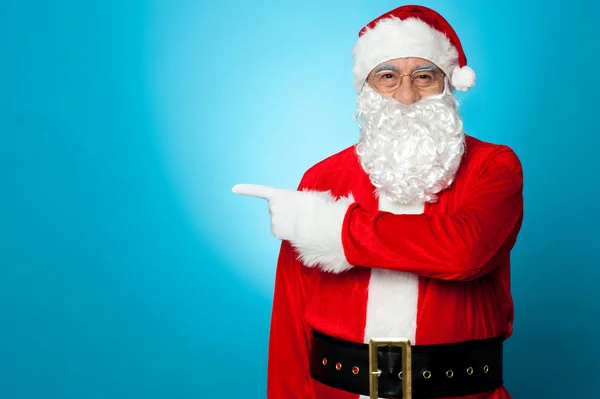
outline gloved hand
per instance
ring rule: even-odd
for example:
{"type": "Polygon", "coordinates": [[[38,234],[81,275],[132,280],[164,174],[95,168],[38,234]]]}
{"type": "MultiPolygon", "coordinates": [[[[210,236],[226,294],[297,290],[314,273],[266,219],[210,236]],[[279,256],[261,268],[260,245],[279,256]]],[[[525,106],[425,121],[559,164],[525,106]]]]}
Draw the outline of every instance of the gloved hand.
{"type": "Polygon", "coordinates": [[[233,187],[232,191],[237,194],[253,196],[268,200],[268,208],[271,215],[271,233],[279,239],[289,241],[299,255],[299,259],[308,267],[320,266],[323,271],[339,273],[352,268],[345,258],[341,237],[342,224],[347,209],[354,201],[351,195],[337,199],[332,196],[330,192],[289,190],[250,184],[241,184],[233,187]]]}
{"type": "Polygon", "coordinates": [[[299,215],[309,210],[309,208],[314,207],[315,197],[306,192],[284,189],[278,189],[266,186],[251,184],[240,184],[233,187],[232,191],[237,194],[257,197],[267,200],[268,204],[268,209],[271,216],[271,232],[277,238],[283,240],[293,240],[296,236],[299,215]]]}

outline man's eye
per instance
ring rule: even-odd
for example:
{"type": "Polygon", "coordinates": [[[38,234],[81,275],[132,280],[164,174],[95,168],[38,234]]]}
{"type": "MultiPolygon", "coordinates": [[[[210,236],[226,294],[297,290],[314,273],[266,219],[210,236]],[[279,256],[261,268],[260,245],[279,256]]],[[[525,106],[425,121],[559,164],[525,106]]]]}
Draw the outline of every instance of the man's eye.
{"type": "Polygon", "coordinates": [[[432,76],[427,74],[420,74],[416,76],[417,79],[424,80],[431,80],[432,78],[432,76]]]}
{"type": "Polygon", "coordinates": [[[395,76],[391,73],[387,73],[382,75],[382,79],[393,79],[394,77],[395,76]]]}

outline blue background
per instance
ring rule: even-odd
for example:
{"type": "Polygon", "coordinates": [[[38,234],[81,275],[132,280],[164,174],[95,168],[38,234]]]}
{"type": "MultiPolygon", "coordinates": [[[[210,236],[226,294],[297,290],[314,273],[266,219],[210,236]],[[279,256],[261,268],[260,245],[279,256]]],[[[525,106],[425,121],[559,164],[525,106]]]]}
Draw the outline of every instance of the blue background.
{"type": "MultiPolygon", "coordinates": [[[[174,398],[264,398],[268,335],[274,271],[279,242],[270,235],[267,209],[263,201],[233,195],[229,188],[236,183],[256,183],[293,188],[310,165],[356,142],[359,133],[352,118],[354,107],[351,51],[359,28],[375,17],[401,4],[389,1],[192,1],[142,0],[92,2],[3,0],[0,4],[0,394],[1,399],[174,398]]],[[[525,222],[513,255],[513,293],[516,306],[515,332],[506,349],[506,384],[515,398],[597,398],[600,264],[598,227],[598,85],[597,1],[424,1],[444,15],[457,30],[478,77],[477,86],[460,97],[467,132],[481,139],[510,145],[522,159],[525,173],[525,222]]]]}

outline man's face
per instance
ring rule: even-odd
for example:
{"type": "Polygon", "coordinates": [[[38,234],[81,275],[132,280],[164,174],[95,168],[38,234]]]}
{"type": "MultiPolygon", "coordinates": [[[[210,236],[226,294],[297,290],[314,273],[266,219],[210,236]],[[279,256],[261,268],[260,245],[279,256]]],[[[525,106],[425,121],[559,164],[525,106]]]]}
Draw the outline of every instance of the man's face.
{"type": "Polygon", "coordinates": [[[465,137],[455,98],[451,92],[444,92],[444,74],[432,62],[419,58],[404,58],[387,61],[374,68],[358,96],[356,118],[362,133],[356,150],[362,165],[378,193],[397,203],[412,204],[437,201],[437,194],[451,184],[458,169],[464,149],[465,137]]]}
{"type": "Polygon", "coordinates": [[[430,95],[442,93],[444,89],[444,73],[434,64],[430,61],[420,58],[409,57],[394,59],[381,63],[371,71],[367,79],[368,84],[377,92],[385,97],[392,98],[405,104],[411,104],[430,95]]]}

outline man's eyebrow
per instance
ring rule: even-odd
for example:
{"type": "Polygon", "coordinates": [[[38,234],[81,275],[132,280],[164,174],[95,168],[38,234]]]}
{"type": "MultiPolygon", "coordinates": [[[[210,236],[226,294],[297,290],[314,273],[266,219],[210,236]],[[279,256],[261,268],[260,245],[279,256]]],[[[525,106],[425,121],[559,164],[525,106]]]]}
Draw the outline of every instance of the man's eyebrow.
{"type": "Polygon", "coordinates": [[[418,65],[413,71],[429,70],[436,71],[438,70],[438,67],[432,64],[420,64],[422,65],[418,65]]]}
{"type": "Polygon", "coordinates": [[[386,63],[385,63],[377,66],[374,70],[374,72],[375,74],[385,70],[386,71],[394,71],[398,72],[398,70],[394,65],[386,63]]]}

